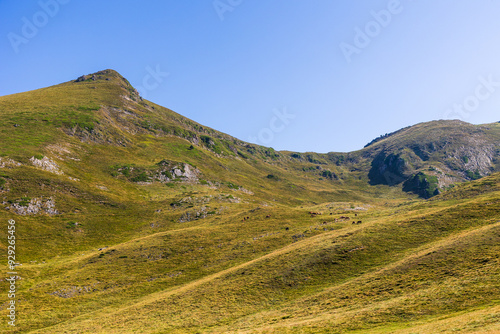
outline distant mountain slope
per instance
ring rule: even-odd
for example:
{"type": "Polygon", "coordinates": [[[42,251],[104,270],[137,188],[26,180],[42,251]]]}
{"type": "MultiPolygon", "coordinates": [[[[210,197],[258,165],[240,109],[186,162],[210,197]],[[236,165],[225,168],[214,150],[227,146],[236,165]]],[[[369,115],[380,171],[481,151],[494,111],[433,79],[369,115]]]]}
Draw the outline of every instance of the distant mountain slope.
{"type": "Polygon", "coordinates": [[[476,179],[492,173],[499,170],[500,142],[500,124],[496,123],[478,126],[459,121],[433,121],[435,122],[422,123],[402,130],[367,147],[373,159],[369,173],[370,183],[375,184],[381,183],[390,184],[403,183],[403,190],[413,191],[424,197],[430,197],[458,182],[476,179]]]}

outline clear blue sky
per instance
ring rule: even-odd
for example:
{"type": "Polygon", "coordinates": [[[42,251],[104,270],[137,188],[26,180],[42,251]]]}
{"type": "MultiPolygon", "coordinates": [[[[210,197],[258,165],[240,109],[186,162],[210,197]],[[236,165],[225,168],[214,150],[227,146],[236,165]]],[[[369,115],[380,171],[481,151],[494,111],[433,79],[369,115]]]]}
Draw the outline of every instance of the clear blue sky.
{"type": "Polygon", "coordinates": [[[121,0],[48,0],[34,1],[0,0],[0,96],[35,89],[68,81],[82,75],[109,68],[117,70],[144,93],[146,98],[201,123],[239,138],[283,150],[324,152],[357,150],[377,136],[415,123],[445,118],[460,119],[476,124],[500,121],[500,2],[489,0],[460,1],[452,0],[382,0],[357,1],[347,0],[192,0],[133,1],[121,0]],[[156,77],[148,73],[157,70],[156,77]]]}

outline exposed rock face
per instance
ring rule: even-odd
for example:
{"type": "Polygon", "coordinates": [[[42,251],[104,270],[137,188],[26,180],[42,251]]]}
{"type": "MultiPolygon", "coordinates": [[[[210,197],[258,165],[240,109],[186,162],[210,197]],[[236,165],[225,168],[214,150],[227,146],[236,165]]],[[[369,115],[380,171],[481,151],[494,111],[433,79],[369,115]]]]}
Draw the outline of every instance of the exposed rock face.
{"type": "Polygon", "coordinates": [[[182,170],[178,168],[177,167],[172,170],[173,174],[177,176],[177,177],[181,177],[190,182],[194,182],[198,181],[198,177],[199,171],[188,164],[184,164],[183,166],[183,170],[182,170]]]}
{"type": "Polygon", "coordinates": [[[34,215],[39,214],[46,213],[50,215],[55,215],[60,213],[56,210],[55,205],[55,200],[51,197],[44,201],[43,198],[36,198],[30,199],[29,203],[14,203],[6,209],[12,210],[19,215],[34,215]]]}
{"type": "Polygon", "coordinates": [[[370,184],[383,184],[394,185],[399,184],[406,179],[405,173],[408,169],[407,162],[400,154],[393,153],[386,155],[386,152],[382,152],[374,158],[371,164],[371,168],[368,175],[370,179],[370,184]]]}
{"type": "Polygon", "coordinates": [[[160,182],[168,182],[172,180],[179,179],[186,182],[198,182],[199,170],[186,163],[182,164],[172,165],[172,162],[164,160],[157,164],[161,167],[158,171],[154,176],[154,179],[160,182]]]}
{"type": "Polygon", "coordinates": [[[199,209],[195,211],[190,211],[186,212],[179,218],[179,222],[187,222],[198,219],[203,219],[207,217],[209,215],[205,206],[204,206],[199,209]]]}
{"type": "Polygon", "coordinates": [[[21,166],[21,163],[15,161],[9,158],[4,158],[0,157],[0,168],[11,167],[17,167],[21,166]]]}
{"type": "Polygon", "coordinates": [[[116,177],[124,177],[128,180],[140,184],[150,184],[154,182],[167,183],[174,181],[189,183],[198,183],[201,172],[196,168],[186,163],[171,161],[164,159],[155,165],[146,167],[140,166],[136,166],[133,164],[126,164],[113,167],[116,170],[111,174],[116,177]]]}
{"type": "Polygon", "coordinates": [[[90,77],[87,75],[83,75],[79,77],[74,81],[77,82],[82,82],[88,79],[90,77]]]}
{"type": "Polygon", "coordinates": [[[61,170],[60,172],[59,166],[53,161],[49,158],[48,157],[44,157],[41,159],[36,158],[31,156],[30,160],[35,167],[48,171],[52,173],[60,175],[64,174],[61,170]]]}
{"type": "Polygon", "coordinates": [[[471,179],[469,173],[474,173],[481,176],[485,176],[490,174],[494,166],[494,162],[497,151],[494,145],[477,136],[472,136],[468,138],[465,138],[466,144],[462,145],[452,152],[450,154],[447,164],[451,169],[455,169],[461,171],[467,179],[471,179]]]}

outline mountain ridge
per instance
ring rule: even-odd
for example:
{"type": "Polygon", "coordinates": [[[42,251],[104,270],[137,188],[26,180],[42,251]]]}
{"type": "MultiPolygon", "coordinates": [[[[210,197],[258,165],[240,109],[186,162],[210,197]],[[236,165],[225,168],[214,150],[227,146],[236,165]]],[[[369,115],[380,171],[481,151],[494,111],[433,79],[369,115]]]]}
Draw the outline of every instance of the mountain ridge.
{"type": "MultiPolygon", "coordinates": [[[[456,183],[488,175],[498,169],[499,146],[498,141],[500,130],[497,124],[474,125],[457,120],[424,122],[404,128],[375,139],[360,150],[343,153],[331,152],[327,153],[276,151],[271,148],[249,143],[202,125],[168,109],[142,99],[138,93],[126,79],[114,70],[106,70],[82,76],[75,80],[43,89],[26,93],[37,96],[45,94],[52,98],[57,97],[57,91],[49,95],[47,89],[64,89],[71,85],[75,87],[76,95],[86,95],[90,101],[87,105],[80,106],[70,105],[65,107],[76,109],[73,113],[74,117],[61,122],[59,125],[67,135],[74,136],[81,140],[125,146],[133,141],[132,136],[139,134],[158,136],[167,136],[172,135],[189,141],[192,145],[201,146],[219,155],[234,156],[245,159],[249,156],[256,156],[262,160],[285,161],[292,159],[328,166],[327,171],[321,171],[320,175],[333,179],[339,179],[338,174],[348,174],[346,169],[363,171],[368,174],[369,184],[382,184],[393,186],[416,179],[417,173],[437,184],[437,192],[444,190],[456,183]],[[106,95],[93,94],[93,90],[105,91],[106,95]],[[357,163],[343,163],[346,156],[352,161],[357,163]],[[338,170],[338,166],[346,167],[342,172],[338,170]],[[370,169],[365,168],[367,163],[371,164],[370,169]]],[[[429,198],[428,188],[422,192],[407,184],[402,188],[429,198]]],[[[53,120],[54,125],[58,126],[57,120],[53,120]]]]}

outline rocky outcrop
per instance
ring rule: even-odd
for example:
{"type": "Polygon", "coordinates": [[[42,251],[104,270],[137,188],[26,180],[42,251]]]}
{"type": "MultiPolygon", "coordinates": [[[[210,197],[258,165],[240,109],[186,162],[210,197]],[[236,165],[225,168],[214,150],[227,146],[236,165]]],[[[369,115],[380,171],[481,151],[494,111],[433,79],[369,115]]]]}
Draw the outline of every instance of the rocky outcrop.
{"type": "Polygon", "coordinates": [[[128,164],[119,166],[112,167],[117,172],[113,172],[112,175],[117,176],[121,175],[126,177],[129,181],[144,184],[148,184],[154,182],[167,183],[175,181],[190,183],[198,183],[201,172],[196,168],[186,163],[174,162],[175,161],[162,160],[154,166],[146,167],[136,166],[132,164],[128,164]]]}
{"type": "Polygon", "coordinates": [[[39,168],[44,170],[55,174],[60,175],[64,174],[60,169],[59,167],[54,161],[47,157],[44,157],[40,159],[35,157],[31,157],[30,160],[35,167],[39,168]]]}
{"type": "Polygon", "coordinates": [[[436,195],[440,192],[438,185],[438,178],[435,176],[428,175],[422,172],[418,172],[418,173],[412,176],[404,182],[403,186],[403,190],[407,192],[412,192],[424,198],[429,198],[436,195]]]}
{"type": "Polygon", "coordinates": [[[43,198],[33,198],[31,199],[27,198],[23,198],[19,201],[13,203],[6,209],[10,210],[19,215],[33,215],[45,213],[50,215],[54,215],[59,214],[58,210],[55,207],[55,200],[51,197],[45,200],[43,198]]]}
{"type": "Polygon", "coordinates": [[[4,158],[0,157],[0,168],[13,167],[17,167],[21,166],[21,163],[15,161],[9,158],[4,158]]]}
{"type": "Polygon", "coordinates": [[[209,214],[214,214],[209,212],[208,212],[207,208],[204,206],[197,210],[193,210],[183,213],[179,219],[179,222],[188,222],[193,220],[202,219],[206,218],[209,214]]]}
{"type": "Polygon", "coordinates": [[[186,163],[182,164],[176,164],[167,160],[163,160],[158,163],[159,169],[154,176],[154,180],[165,183],[174,180],[179,180],[192,183],[199,181],[198,177],[200,173],[199,170],[186,163]]]}
{"type": "Polygon", "coordinates": [[[369,172],[368,176],[372,185],[381,184],[386,184],[391,186],[402,183],[406,178],[405,172],[406,173],[408,169],[408,163],[400,154],[392,153],[388,154],[384,152],[380,152],[373,160],[371,164],[371,168],[369,172]]]}
{"type": "Polygon", "coordinates": [[[95,75],[97,74],[93,74],[91,75],[83,75],[77,78],[74,82],[78,83],[79,82],[83,82],[90,79],[93,81],[95,81],[99,78],[95,75]]]}
{"type": "Polygon", "coordinates": [[[87,75],[83,75],[79,77],[75,80],[76,83],[85,81],[89,79],[89,76],[87,75]]]}

